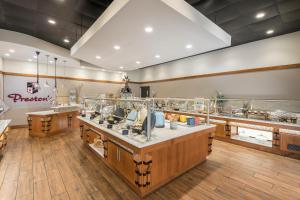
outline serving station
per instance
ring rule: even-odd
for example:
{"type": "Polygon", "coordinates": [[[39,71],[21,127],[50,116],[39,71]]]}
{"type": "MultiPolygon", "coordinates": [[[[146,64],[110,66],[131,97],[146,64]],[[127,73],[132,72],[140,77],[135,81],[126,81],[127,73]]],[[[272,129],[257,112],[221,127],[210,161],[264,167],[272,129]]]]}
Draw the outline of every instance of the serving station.
{"type": "MultiPolygon", "coordinates": [[[[299,157],[300,153],[300,121],[299,116],[300,110],[300,102],[296,101],[274,100],[244,100],[216,99],[210,101],[209,112],[210,123],[216,125],[216,131],[215,138],[224,141],[264,151],[287,156],[295,157],[299,157]]],[[[180,120],[180,116],[193,116],[203,121],[207,117],[207,113],[202,110],[203,105],[196,99],[187,101],[183,99],[176,99],[170,98],[168,99],[155,99],[156,109],[162,111],[167,115],[173,114],[180,120]]]]}
{"type": "Polygon", "coordinates": [[[176,123],[176,126],[171,120],[164,120],[165,116],[158,112],[153,112],[151,107],[152,103],[148,100],[123,100],[99,99],[95,102],[100,110],[96,109],[96,112],[88,114],[82,113],[78,118],[80,122],[81,133],[81,137],[84,143],[90,148],[114,171],[140,196],[143,197],[195,166],[205,161],[212,150],[212,142],[215,130],[215,126],[208,123],[176,123]],[[113,101],[116,106],[112,114],[106,115],[109,105],[109,101],[113,101]],[[145,106],[148,109],[144,119],[141,120],[145,106]],[[137,118],[133,119],[132,115],[137,110],[137,118]],[[128,109],[124,115],[120,113],[120,109],[124,110],[128,109]],[[155,117],[146,118],[154,113],[155,117]],[[143,121],[139,129],[139,121],[143,121]],[[113,116],[114,120],[109,119],[113,116]],[[117,120],[119,118],[123,119],[117,120]]]}
{"type": "Polygon", "coordinates": [[[26,113],[27,116],[29,134],[30,136],[43,137],[49,136],[65,131],[65,130],[78,127],[78,122],[76,117],[78,116],[79,112],[79,107],[77,106],[58,106],[56,107],[52,107],[51,110],[32,112],[26,113]]]}

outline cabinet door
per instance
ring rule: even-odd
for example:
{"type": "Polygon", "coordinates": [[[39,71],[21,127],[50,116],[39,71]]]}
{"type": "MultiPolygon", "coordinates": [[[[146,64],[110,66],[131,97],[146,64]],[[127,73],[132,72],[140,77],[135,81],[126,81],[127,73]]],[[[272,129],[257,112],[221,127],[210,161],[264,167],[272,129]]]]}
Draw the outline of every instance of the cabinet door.
{"type": "Polygon", "coordinates": [[[117,170],[120,174],[130,182],[133,184],[134,184],[135,180],[135,165],[133,159],[133,155],[129,152],[118,145],[109,141],[108,144],[108,153],[107,160],[110,166],[117,170]]]}
{"type": "Polygon", "coordinates": [[[110,166],[111,166],[117,170],[119,171],[120,170],[119,163],[119,151],[118,146],[113,143],[109,141],[108,143],[107,154],[107,160],[110,166]]]}
{"type": "Polygon", "coordinates": [[[120,147],[119,150],[119,159],[120,169],[122,174],[127,180],[133,184],[135,183],[135,165],[133,159],[133,155],[131,153],[120,147]]]}

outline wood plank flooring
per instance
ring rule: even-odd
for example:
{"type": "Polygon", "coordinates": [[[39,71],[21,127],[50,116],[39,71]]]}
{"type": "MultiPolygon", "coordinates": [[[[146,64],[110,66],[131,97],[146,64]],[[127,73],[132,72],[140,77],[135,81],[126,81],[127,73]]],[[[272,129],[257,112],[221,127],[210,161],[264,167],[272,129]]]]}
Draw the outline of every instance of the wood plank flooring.
{"type": "MultiPolygon", "coordinates": [[[[12,199],[23,200],[49,200],[106,199],[111,200],[124,199],[133,200],[140,198],[117,176],[80,141],[79,130],[62,134],[48,138],[30,138],[26,129],[12,129],[9,134],[8,145],[0,164],[0,200],[8,200],[12,199]]],[[[300,161],[234,145],[214,140],[213,152],[205,163],[201,164],[145,198],[151,200],[159,200],[182,199],[186,200],[199,199],[216,199],[220,200],[231,199],[268,199],[277,200],[300,199],[300,161]]]]}

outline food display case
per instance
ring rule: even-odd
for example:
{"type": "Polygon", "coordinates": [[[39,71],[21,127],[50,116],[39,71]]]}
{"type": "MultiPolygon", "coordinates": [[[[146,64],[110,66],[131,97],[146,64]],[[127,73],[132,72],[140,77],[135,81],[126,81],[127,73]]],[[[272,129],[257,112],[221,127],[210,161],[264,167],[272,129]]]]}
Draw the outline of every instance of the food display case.
{"type": "Polygon", "coordinates": [[[261,120],[279,122],[294,124],[300,124],[300,101],[296,100],[269,100],[247,99],[213,99],[214,105],[214,111],[216,115],[227,116],[232,117],[261,120]]]}
{"type": "Polygon", "coordinates": [[[140,134],[145,136],[148,141],[151,137],[151,127],[152,129],[155,122],[151,116],[154,112],[154,108],[152,106],[151,100],[133,99],[125,99],[105,98],[99,97],[101,98],[84,98],[84,107],[82,111],[81,116],[89,118],[92,121],[117,131],[122,131],[126,130],[130,133],[140,134]],[[149,123],[152,126],[148,126],[149,123]]]}

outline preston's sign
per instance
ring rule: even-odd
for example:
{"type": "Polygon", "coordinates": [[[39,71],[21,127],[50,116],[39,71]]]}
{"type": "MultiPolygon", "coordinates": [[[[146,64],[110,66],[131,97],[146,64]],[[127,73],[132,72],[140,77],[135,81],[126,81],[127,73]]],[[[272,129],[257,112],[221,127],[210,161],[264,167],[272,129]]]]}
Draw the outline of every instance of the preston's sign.
{"type": "Polygon", "coordinates": [[[16,93],[13,93],[6,96],[11,99],[16,103],[17,102],[48,102],[53,98],[48,95],[47,97],[40,97],[36,96],[32,97],[24,97],[20,94],[16,93]]]}

